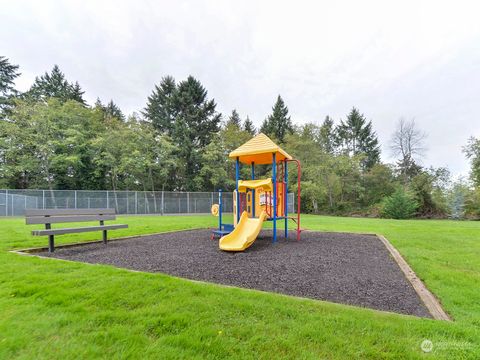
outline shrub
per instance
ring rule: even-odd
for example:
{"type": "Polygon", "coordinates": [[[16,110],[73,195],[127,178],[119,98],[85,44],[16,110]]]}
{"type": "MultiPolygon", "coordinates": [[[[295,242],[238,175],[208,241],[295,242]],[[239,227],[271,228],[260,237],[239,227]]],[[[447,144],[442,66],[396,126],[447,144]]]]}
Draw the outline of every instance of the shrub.
{"type": "Polygon", "coordinates": [[[385,218],[401,219],[405,219],[413,217],[415,215],[418,208],[418,203],[415,201],[413,196],[402,188],[398,188],[392,195],[385,198],[382,203],[381,216],[385,218]]]}

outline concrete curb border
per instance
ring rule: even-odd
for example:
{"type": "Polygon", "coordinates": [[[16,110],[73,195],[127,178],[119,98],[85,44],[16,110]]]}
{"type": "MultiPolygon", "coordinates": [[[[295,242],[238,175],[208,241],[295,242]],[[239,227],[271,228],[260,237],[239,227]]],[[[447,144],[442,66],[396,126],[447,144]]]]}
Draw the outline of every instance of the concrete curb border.
{"type": "Polygon", "coordinates": [[[389,242],[387,238],[382,235],[377,234],[378,239],[383,243],[410,283],[434,319],[448,321],[452,321],[448,314],[444,311],[438,299],[428,289],[401,255],[397,249],[389,242]]]}

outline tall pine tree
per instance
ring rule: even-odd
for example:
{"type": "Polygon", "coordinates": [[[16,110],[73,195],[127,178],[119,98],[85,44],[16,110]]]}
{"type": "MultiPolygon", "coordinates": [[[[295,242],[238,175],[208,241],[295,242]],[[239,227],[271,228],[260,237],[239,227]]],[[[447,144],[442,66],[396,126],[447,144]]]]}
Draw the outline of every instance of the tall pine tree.
{"type": "Polygon", "coordinates": [[[276,102],[272,109],[272,114],[267,117],[263,123],[261,127],[261,132],[274,137],[279,141],[283,143],[287,134],[293,134],[293,127],[291,119],[288,115],[288,109],[280,95],[279,94],[276,102]]]}
{"type": "Polygon", "coordinates": [[[252,135],[252,136],[256,134],[256,129],[253,123],[247,115],[247,119],[246,117],[243,127],[243,130],[252,135]]]}
{"type": "Polygon", "coordinates": [[[119,120],[124,121],[127,119],[119,107],[111,100],[110,101],[107,105],[104,105],[98,97],[94,105],[94,109],[96,109],[102,112],[104,120],[109,119],[115,118],[119,120]]]}
{"type": "Polygon", "coordinates": [[[227,127],[232,126],[234,126],[239,129],[241,128],[241,120],[239,115],[235,108],[234,109],[228,119],[226,123],[226,125],[227,127]]]}
{"type": "Polygon", "coordinates": [[[184,169],[185,184],[186,190],[198,190],[201,185],[197,184],[195,180],[202,166],[201,159],[201,154],[203,150],[210,142],[215,133],[219,131],[219,125],[221,116],[216,110],[216,101],[207,99],[207,90],[203,87],[201,83],[190,75],[187,79],[179,83],[174,97],[175,123],[173,135],[173,139],[180,149],[180,156],[184,161],[185,165],[184,169]]]}
{"type": "Polygon", "coordinates": [[[338,143],[344,153],[351,156],[360,155],[364,155],[365,158],[362,162],[363,168],[368,169],[380,161],[380,148],[377,136],[373,130],[371,121],[367,121],[364,116],[354,106],[348,115],[346,121],[342,120],[337,128],[337,137],[338,143]]]}
{"type": "Polygon", "coordinates": [[[157,84],[149,97],[148,97],[146,106],[142,113],[146,120],[152,123],[153,127],[159,132],[171,136],[173,135],[176,112],[175,105],[175,99],[177,88],[174,78],[170,76],[167,76],[162,79],[158,85],[157,84]]]}
{"type": "Polygon", "coordinates": [[[330,116],[327,115],[325,119],[320,128],[319,134],[320,142],[322,150],[330,154],[333,154],[335,150],[335,130],[334,123],[330,116]]]}
{"type": "Polygon", "coordinates": [[[63,102],[70,100],[74,100],[84,105],[87,104],[83,98],[84,90],[83,92],[77,81],[73,84],[68,82],[63,73],[57,65],[54,66],[50,74],[47,72],[43,75],[36,78],[33,84],[26,94],[27,98],[37,101],[46,101],[50,98],[56,98],[63,102]]]}
{"type": "Polygon", "coordinates": [[[118,119],[122,121],[125,121],[125,116],[119,107],[112,101],[114,100],[110,100],[110,101],[105,107],[105,113],[106,117],[110,117],[111,118],[113,117],[118,119]]]}
{"type": "Polygon", "coordinates": [[[207,91],[199,81],[192,76],[188,76],[187,80],[182,81],[178,84],[174,99],[175,125],[174,138],[178,136],[178,140],[183,140],[187,134],[194,146],[204,147],[209,143],[214,133],[218,132],[221,115],[216,110],[216,104],[213,99],[209,100],[207,91]],[[186,134],[182,129],[186,128],[186,134]]]}
{"type": "Polygon", "coordinates": [[[7,114],[11,107],[13,98],[17,95],[17,92],[14,87],[15,79],[21,74],[18,72],[19,66],[11,64],[6,57],[0,56],[0,120],[7,114]]]}
{"type": "Polygon", "coordinates": [[[85,93],[81,88],[78,82],[75,82],[75,84],[70,84],[71,90],[69,95],[69,99],[74,100],[84,105],[86,105],[86,103],[84,99],[83,98],[84,93],[85,93]]]}
{"type": "Polygon", "coordinates": [[[176,185],[178,190],[197,190],[202,186],[196,182],[197,176],[202,166],[202,160],[201,153],[210,142],[212,138],[219,130],[221,115],[217,113],[215,100],[208,99],[206,90],[199,81],[190,75],[187,79],[176,84],[172,77],[166,77],[157,85],[147,101],[147,105],[142,113],[146,120],[152,123],[153,127],[160,133],[169,135],[178,149],[178,157],[182,164],[179,168],[180,173],[175,178],[179,181],[176,185]]]}

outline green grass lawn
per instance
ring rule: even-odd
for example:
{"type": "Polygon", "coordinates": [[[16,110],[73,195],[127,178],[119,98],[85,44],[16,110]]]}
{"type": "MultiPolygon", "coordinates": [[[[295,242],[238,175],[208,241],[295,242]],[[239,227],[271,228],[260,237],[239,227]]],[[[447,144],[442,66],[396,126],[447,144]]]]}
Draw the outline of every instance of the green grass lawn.
{"type": "MultiPolygon", "coordinates": [[[[351,359],[356,358],[436,358],[447,359],[480,358],[480,222],[408,221],[310,216],[303,216],[303,227],[314,230],[378,233],[385,235],[402,254],[419,276],[441,301],[445,309],[456,321],[448,322],[431,320],[318,301],[189,281],[164,275],[133,272],[104,265],[92,265],[19,255],[7,252],[12,249],[47,245],[46,237],[30,237],[29,232],[36,226],[25,226],[22,218],[0,219],[0,359],[105,358],[271,358],[351,359]],[[429,338],[434,345],[432,353],[422,353],[419,343],[429,338]]],[[[193,228],[214,226],[217,220],[210,216],[166,217],[119,217],[118,223],[129,223],[129,229],[109,232],[111,237],[117,237],[193,228]]],[[[99,232],[56,237],[56,244],[101,238],[99,232]]]]}

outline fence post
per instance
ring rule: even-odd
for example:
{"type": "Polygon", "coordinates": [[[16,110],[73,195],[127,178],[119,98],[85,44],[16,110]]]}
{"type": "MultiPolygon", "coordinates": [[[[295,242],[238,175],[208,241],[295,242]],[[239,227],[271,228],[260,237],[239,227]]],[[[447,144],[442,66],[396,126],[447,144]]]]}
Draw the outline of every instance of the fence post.
{"type": "Polygon", "coordinates": [[[75,190],[74,193],[74,208],[77,209],[77,190],[75,190]]]}
{"type": "Polygon", "coordinates": [[[135,191],[135,198],[134,196],[135,200],[135,214],[137,214],[138,210],[138,200],[137,191],[135,191]]]}
{"type": "Polygon", "coordinates": [[[162,189],[161,198],[161,214],[163,217],[164,213],[164,192],[162,189]]]}
{"type": "Polygon", "coordinates": [[[210,207],[212,207],[214,203],[214,192],[211,192],[211,202],[210,207]]]}
{"type": "Polygon", "coordinates": [[[106,208],[109,208],[109,192],[107,189],[106,194],[106,208]]]}
{"type": "Polygon", "coordinates": [[[42,206],[44,210],[45,208],[45,190],[42,190],[42,206]]]}
{"type": "Polygon", "coordinates": [[[88,208],[90,208],[90,196],[89,198],[88,196],[87,201],[88,208]]]}
{"type": "Polygon", "coordinates": [[[5,194],[5,215],[8,216],[8,189],[6,189],[5,194]]]}
{"type": "Polygon", "coordinates": [[[189,192],[187,192],[187,214],[190,213],[190,203],[189,196],[189,192]]]}

